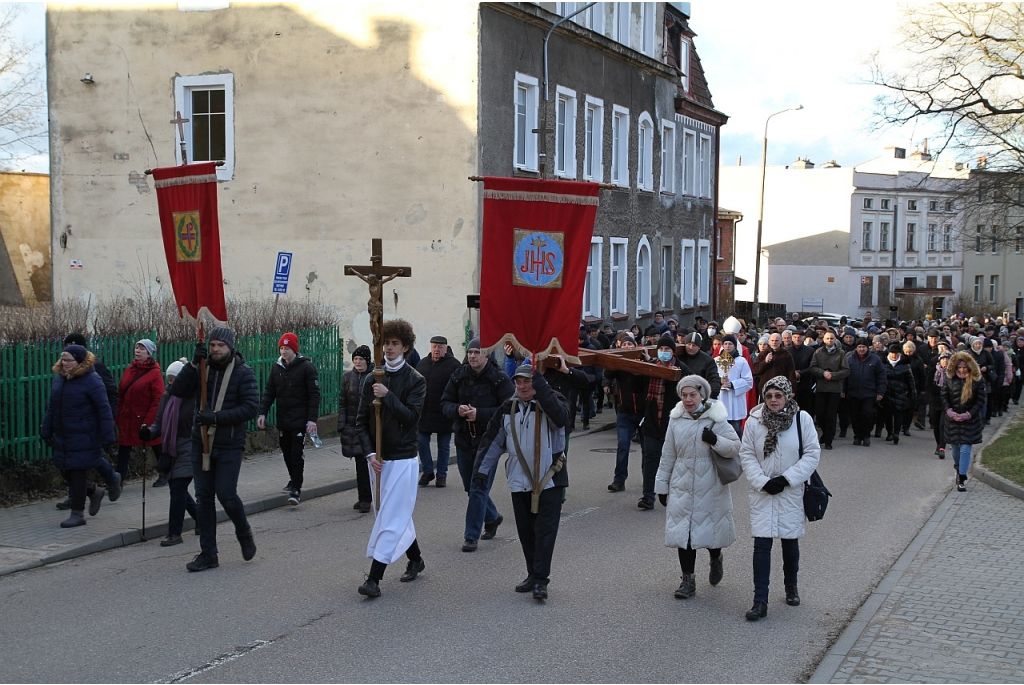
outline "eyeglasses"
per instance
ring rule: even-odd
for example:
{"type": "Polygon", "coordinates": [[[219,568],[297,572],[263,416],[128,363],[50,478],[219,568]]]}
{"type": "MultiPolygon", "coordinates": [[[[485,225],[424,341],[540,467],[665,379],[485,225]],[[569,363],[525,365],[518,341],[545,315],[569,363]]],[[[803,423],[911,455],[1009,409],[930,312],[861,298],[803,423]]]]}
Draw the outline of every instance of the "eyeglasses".
{"type": "Polygon", "coordinates": [[[766,393],[765,396],[766,399],[785,399],[787,396],[782,393],[766,393]]]}

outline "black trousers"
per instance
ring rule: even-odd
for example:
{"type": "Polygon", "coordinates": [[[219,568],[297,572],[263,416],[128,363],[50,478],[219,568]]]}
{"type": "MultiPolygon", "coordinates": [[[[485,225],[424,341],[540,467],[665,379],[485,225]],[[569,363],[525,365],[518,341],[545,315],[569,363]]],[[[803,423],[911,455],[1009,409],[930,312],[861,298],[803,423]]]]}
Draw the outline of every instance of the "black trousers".
{"type": "Polygon", "coordinates": [[[822,434],[820,442],[823,444],[832,444],[836,434],[836,420],[841,402],[840,393],[824,392],[816,393],[816,421],[822,430],[822,434]]]}
{"type": "Polygon", "coordinates": [[[841,433],[846,433],[851,424],[850,411],[850,407],[856,401],[849,397],[841,397],[839,404],[838,415],[839,429],[841,433]]]}
{"type": "Polygon", "coordinates": [[[862,439],[871,437],[871,433],[875,423],[875,411],[876,405],[874,396],[863,398],[854,398],[848,397],[848,408],[855,439],[862,439]]]}
{"type": "Polygon", "coordinates": [[[70,470],[62,470],[61,475],[68,484],[71,503],[71,510],[81,512],[85,510],[85,505],[86,497],[94,492],[97,487],[86,479],[87,469],[72,469],[70,470]]]}
{"type": "Polygon", "coordinates": [[[941,402],[930,405],[929,415],[929,419],[931,423],[936,444],[937,447],[945,447],[945,441],[942,428],[942,414],[943,414],[941,402]]]}
{"type": "MultiPolygon", "coordinates": [[[[691,543],[688,539],[688,544],[686,548],[678,548],[678,556],[682,573],[687,574],[694,574],[696,561],[697,551],[690,546],[691,543]]],[[[710,559],[718,559],[721,555],[721,548],[708,548],[710,559]]]]}
{"type": "Polygon", "coordinates": [[[298,429],[280,429],[279,443],[290,479],[295,489],[301,490],[303,483],[304,461],[303,453],[305,433],[305,427],[298,429]]]}
{"type": "Polygon", "coordinates": [[[372,500],[371,483],[369,475],[369,466],[366,457],[355,456],[354,460],[356,469],[358,501],[370,503],[372,500]]]}
{"type": "Polygon", "coordinates": [[[901,433],[903,418],[903,408],[895,408],[888,405],[879,407],[876,416],[876,431],[880,425],[885,428],[887,436],[897,436],[901,433]]]}
{"type": "Polygon", "coordinates": [[[534,583],[547,585],[549,580],[552,556],[557,535],[562,504],[563,487],[550,487],[541,492],[537,514],[531,513],[532,492],[512,492],[511,496],[518,534],[524,555],[528,572],[534,583]]]}

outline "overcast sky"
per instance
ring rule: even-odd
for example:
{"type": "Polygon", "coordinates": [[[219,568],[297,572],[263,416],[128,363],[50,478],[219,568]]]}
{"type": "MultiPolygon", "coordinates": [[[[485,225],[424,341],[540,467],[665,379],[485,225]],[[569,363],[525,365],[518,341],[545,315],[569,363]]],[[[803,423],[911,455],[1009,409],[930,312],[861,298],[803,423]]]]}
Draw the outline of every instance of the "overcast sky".
{"type": "MultiPolygon", "coordinates": [[[[722,131],[722,165],[735,165],[740,155],[745,165],[759,163],[765,118],[773,112],[802,103],[805,109],[773,117],[769,132],[768,164],[790,164],[800,155],[819,165],[833,158],[842,166],[851,166],[880,155],[883,146],[898,145],[912,150],[926,134],[923,130],[890,131],[882,134],[870,133],[867,128],[873,99],[879,90],[861,83],[868,73],[864,62],[873,51],[899,45],[894,30],[900,20],[900,7],[890,1],[831,1],[739,2],[724,0],[700,0],[691,3],[691,26],[697,34],[695,44],[702,61],[716,108],[731,117],[722,131]]],[[[44,64],[44,3],[25,3],[22,24],[26,36],[38,44],[37,59],[44,64]]],[[[29,171],[48,172],[48,160],[42,156],[21,164],[29,171]]]]}

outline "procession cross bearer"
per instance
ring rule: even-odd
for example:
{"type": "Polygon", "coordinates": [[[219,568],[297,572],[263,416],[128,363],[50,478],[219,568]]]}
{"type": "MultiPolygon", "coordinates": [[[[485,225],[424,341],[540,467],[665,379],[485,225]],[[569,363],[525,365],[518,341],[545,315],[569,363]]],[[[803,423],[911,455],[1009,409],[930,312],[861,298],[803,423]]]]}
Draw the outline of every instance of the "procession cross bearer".
{"type": "Polygon", "coordinates": [[[367,579],[357,591],[370,599],[381,595],[379,584],[388,565],[398,560],[404,553],[408,558],[407,568],[400,580],[405,583],[414,580],[425,568],[412,518],[418,487],[418,426],[426,390],[426,380],[405,361],[415,342],[414,328],[405,320],[395,319],[382,323],[383,306],[380,301],[381,285],[394,277],[412,275],[409,267],[382,267],[380,240],[374,239],[371,267],[346,266],[345,274],[358,276],[370,285],[371,295],[369,305],[377,366],[373,383],[363,383],[356,424],[361,451],[367,460],[374,478],[375,521],[367,547],[367,555],[372,561],[367,579]]]}

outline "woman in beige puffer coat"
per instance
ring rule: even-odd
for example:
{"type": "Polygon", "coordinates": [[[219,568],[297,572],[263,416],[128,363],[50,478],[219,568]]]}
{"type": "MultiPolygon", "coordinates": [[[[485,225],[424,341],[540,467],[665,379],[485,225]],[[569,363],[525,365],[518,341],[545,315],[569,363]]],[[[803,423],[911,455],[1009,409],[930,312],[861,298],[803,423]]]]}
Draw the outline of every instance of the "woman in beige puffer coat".
{"type": "Polygon", "coordinates": [[[711,387],[702,376],[692,375],[680,380],[677,386],[680,401],[671,412],[659,468],[655,481],[655,490],[666,509],[665,546],[677,547],[682,574],[682,582],[674,595],[684,600],[695,594],[695,571],[696,549],[707,548],[710,555],[710,585],[717,585],[723,577],[722,549],[732,544],[736,538],[729,487],[721,482],[712,459],[712,451],[728,459],[738,459],[740,441],[734,429],[728,422],[728,413],[721,401],[710,399],[711,387]]]}

